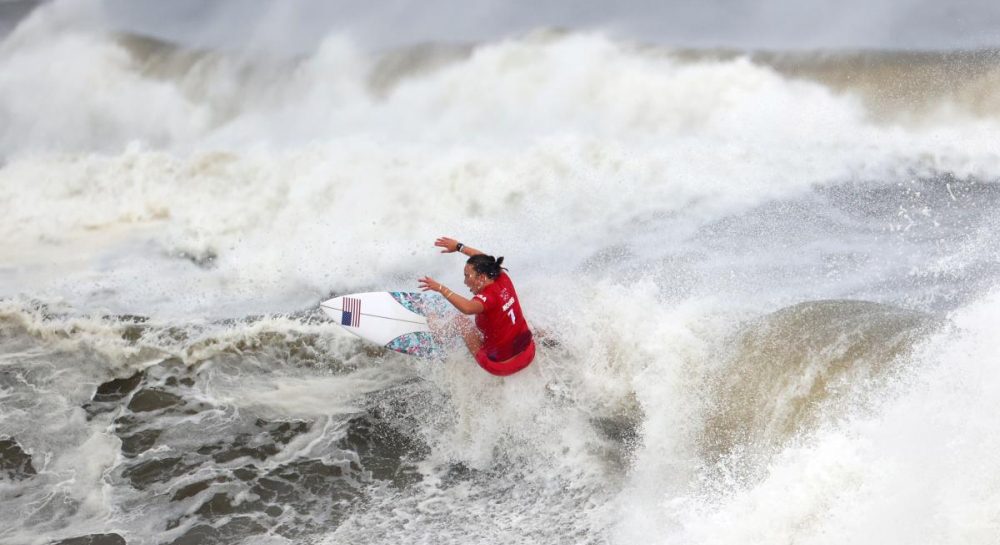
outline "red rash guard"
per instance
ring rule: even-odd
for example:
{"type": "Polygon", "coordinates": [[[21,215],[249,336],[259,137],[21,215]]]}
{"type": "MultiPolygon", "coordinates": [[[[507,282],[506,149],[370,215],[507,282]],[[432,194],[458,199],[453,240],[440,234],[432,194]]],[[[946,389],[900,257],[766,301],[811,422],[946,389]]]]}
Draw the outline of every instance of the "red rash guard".
{"type": "Polygon", "coordinates": [[[475,323],[484,336],[483,346],[476,359],[488,371],[494,374],[510,374],[530,364],[531,358],[524,362],[506,362],[517,356],[528,351],[528,347],[533,348],[531,332],[521,310],[514,287],[507,274],[502,272],[500,276],[473,297],[484,305],[484,311],[476,316],[475,323]],[[515,369],[503,369],[510,372],[500,372],[485,366],[483,359],[489,362],[524,363],[515,369]]]}

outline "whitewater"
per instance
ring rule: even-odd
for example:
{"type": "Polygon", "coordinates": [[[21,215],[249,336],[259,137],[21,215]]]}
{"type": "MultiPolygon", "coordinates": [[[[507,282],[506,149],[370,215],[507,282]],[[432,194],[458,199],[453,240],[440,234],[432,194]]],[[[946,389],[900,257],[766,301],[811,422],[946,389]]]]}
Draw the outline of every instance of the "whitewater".
{"type": "Polygon", "coordinates": [[[329,32],[313,47],[293,53],[176,42],[113,29],[92,1],[39,4],[0,39],[0,541],[10,545],[452,543],[509,544],[996,544],[1000,538],[1000,344],[995,329],[1000,320],[1000,100],[1000,56],[988,51],[747,51],[662,45],[597,30],[540,28],[494,39],[371,47],[348,32],[329,32]],[[503,379],[486,374],[460,349],[440,363],[415,359],[365,344],[326,319],[317,304],[332,295],[377,290],[415,291],[424,274],[461,287],[462,261],[431,246],[443,234],[505,258],[529,322],[549,338],[527,370],[503,379]]]}

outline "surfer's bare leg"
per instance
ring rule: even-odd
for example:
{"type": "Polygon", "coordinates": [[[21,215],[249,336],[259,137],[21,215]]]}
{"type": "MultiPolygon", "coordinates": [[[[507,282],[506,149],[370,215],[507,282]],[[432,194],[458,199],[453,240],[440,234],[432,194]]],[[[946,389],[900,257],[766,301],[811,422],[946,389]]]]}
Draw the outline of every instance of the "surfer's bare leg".
{"type": "Polygon", "coordinates": [[[438,314],[427,314],[426,317],[428,327],[433,335],[437,336],[444,335],[451,326],[448,320],[438,314]]]}
{"type": "Polygon", "coordinates": [[[455,328],[461,335],[468,349],[473,356],[479,351],[483,343],[483,339],[480,331],[475,326],[472,321],[464,316],[456,316],[452,323],[455,328]]]}

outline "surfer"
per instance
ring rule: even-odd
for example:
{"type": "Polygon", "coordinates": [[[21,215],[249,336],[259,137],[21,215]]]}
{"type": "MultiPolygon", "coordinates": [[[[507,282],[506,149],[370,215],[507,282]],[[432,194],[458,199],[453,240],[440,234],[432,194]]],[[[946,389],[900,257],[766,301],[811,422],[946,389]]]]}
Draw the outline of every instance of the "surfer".
{"type": "Polygon", "coordinates": [[[535,346],[530,329],[522,313],[514,286],[502,266],[503,257],[495,258],[450,238],[442,237],[436,240],[434,246],[443,248],[442,253],[459,252],[469,257],[464,268],[464,282],[473,294],[473,298],[466,298],[429,277],[419,279],[421,290],[439,292],[448,302],[465,315],[475,315],[475,328],[467,318],[459,317],[457,323],[467,346],[477,362],[482,368],[493,375],[504,376],[512,374],[528,366],[534,358],[535,346]]]}

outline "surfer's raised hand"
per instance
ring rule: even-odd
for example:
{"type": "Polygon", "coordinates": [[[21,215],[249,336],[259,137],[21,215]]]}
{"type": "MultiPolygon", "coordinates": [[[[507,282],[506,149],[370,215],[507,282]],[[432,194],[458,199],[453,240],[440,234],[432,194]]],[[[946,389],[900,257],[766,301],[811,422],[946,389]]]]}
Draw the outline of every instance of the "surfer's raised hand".
{"type": "Polygon", "coordinates": [[[460,252],[470,257],[476,255],[484,253],[479,250],[470,247],[454,239],[447,237],[439,237],[435,242],[434,246],[444,248],[440,253],[449,253],[460,252]]]}
{"type": "Polygon", "coordinates": [[[459,243],[457,240],[447,237],[440,237],[435,241],[434,246],[444,248],[441,253],[452,253],[459,250],[459,243]]]}
{"type": "Polygon", "coordinates": [[[443,286],[440,283],[429,277],[424,277],[417,280],[422,291],[430,291],[441,292],[443,286]]]}

